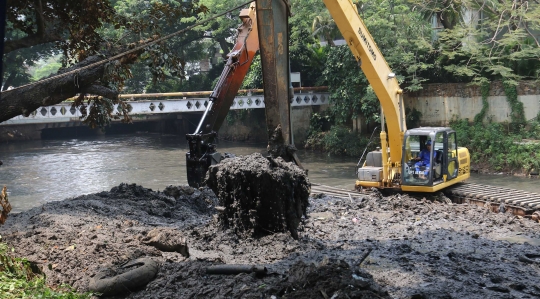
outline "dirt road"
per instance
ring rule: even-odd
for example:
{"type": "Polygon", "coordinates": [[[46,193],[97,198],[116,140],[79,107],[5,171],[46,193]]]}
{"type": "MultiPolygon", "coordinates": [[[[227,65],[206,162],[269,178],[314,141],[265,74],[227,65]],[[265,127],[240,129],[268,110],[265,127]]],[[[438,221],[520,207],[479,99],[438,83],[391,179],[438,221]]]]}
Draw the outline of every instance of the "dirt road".
{"type": "Polygon", "coordinates": [[[121,295],[116,298],[533,298],[540,297],[540,224],[508,214],[495,214],[475,206],[446,204],[442,201],[413,198],[407,195],[382,196],[376,192],[365,194],[361,200],[343,200],[324,196],[310,199],[307,217],[299,227],[299,239],[295,240],[287,233],[274,234],[257,239],[237,237],[232,231],[220,231],[214,207],[218,201],[209,189],[198,190],[185,186],[170,188],[164,193],[151,191],[140,186],[123,184],[109,191],[51,203],[22,213],[11,215],[1,229],[2,239],[15,249],[15,254],[40,264],[50,285],[67,283],[82,291],[87,289],[89,280],[101,270],[146,255],[161,263],[157,276],[141,290],[121,295]],[[209,275],[204,272],[207,266],[222,264],[266,265],[269,275],[259,277],[253,274],[209,275]],[[164,252],[148,239],[161,230],[176,233],[174,240],[182,240],[190,252],[164,252]]]}

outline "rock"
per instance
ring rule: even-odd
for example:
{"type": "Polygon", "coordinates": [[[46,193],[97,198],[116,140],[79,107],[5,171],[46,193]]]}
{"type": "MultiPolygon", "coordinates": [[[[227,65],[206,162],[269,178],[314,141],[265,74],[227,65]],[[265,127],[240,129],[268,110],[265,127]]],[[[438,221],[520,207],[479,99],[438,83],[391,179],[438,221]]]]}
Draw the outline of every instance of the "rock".
{"type": "Polygon", "coordinates": [[[186,257],[189,257],[189,252],[186,240],[178,230],[167,228],[157,228],[150,231],[141,241],[142,243],[147,245],[152,246],[162,251],[169,252],[177,252],[181,254],[186,257]]]}

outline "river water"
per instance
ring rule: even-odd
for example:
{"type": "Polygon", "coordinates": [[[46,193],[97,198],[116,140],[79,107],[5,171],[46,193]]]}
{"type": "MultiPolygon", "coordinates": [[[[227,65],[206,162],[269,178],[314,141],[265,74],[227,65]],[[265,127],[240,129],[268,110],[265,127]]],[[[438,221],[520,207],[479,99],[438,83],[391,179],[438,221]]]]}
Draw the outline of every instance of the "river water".
{"type": "MultiPolygon", "coordinates": [[[[163,190],[166,186],[187,184],[185,162],[185,154],[187,150],[187,143],[182,136],[153,134],[107,135],[97,137],[57,140],[42,140],[0,144],[0,159],[5,164],[0,167],[0,186],[7,186],[14,212],[20,212],[47,202],[103,191],[107,191],[121,183],[135,183],[154,190],[163,190]]],[[[333,157],[308,151],[299,151],[298,155],[304,166],[308,170],[310,182],[349,189],[354,187],[356,159],[345,157],[333,157]]],[[[503,186],[535,192],[540,192],[539,179],[489,175],[473,175],[469,182],[503,186]]],[[[256,152],[266,155],[266,144],[254,144],[222,142],[217,146],[220,152],[228,152],[240,155],[246,155],[256,152]]]]}

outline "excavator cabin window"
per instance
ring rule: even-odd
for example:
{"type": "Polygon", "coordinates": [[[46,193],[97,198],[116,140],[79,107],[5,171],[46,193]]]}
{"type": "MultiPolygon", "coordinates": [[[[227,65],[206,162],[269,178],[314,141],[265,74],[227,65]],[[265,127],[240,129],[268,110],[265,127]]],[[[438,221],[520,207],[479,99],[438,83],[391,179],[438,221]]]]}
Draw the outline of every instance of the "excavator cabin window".
{"type": "Polygon", "coordinates": [[[443,134],[438,134],[433,138],[423,135],[410,135],[406,137],[403,156],[405,159],[404,163],[403,184],[408,185],[427,185],[439,180],[442,178],[441,171],[441,163],[442,151],[444,147],[444,138],[443,134]]]}

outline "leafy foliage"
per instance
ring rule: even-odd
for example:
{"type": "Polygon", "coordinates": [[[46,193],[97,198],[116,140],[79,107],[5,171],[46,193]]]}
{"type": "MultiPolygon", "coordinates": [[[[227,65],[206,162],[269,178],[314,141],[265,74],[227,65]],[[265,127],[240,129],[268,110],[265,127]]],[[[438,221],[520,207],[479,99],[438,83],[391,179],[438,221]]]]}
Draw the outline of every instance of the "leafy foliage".
{"type": "MultiPolygon", "coordinates": [[[[426,74],[436,66],[431,62],[433,50],[431,43],[431,29],[420,13],[411,10],[405,1],[375,1],[362,4],[360,12],[371,34],[391,67],[398,75],[399,80],[406,90],[414,91],[421,89],[421,84],[428,80],[426,74]]],[[[337,123],[346,123],[358,113],[362,113],[368,121],[378,121],[380,114],[379,102],[369,85],[365,77],[347,46],[330,47],[323,75],[323,82],[328,85],[332,93],[333,113],[337,123]]]]}
{"type": "Polygon", "coordinates": [[[354,57],[347,46],[340,46],[338,47],[330,47],[328,50],[328,55],[325,68],[323,74],[325,80],[331,92],[330,102],[331,104],[330,109],[332,116],[336,123],[340,124],[347,123],[353,115],[357,115],[360,111],[362,104],[360,99],[365,93],[365,89],[367,86],[367,80],[358,66],[354,57]]]}
{"type": "Polygon", "coordinates": [[[422,115],[422,113],[414,108],[413,109],[407,108],[405,110],[406,120],[406,124],[407,128],[415,128],[419,126],[422,115]]]}
{"type": "Polygon", "coordinates": [[[488,165],[496,171],[510,171],[527,172],[531,170],[540,168],[540,143],[530,139],[540,139],[540,123],[534,121],[522,126],[515,132],[510,125],[490,122],[486,123],[474,123],[471,125],[467,119],[461,120],[454,119],[450,124],[452,128],[456,130],[461,146],[467,147],[471,154],[471,159],[474,163],[488,165]]]}
{"type": "MultiPolygon", "coordinates": [[[[37,60],[61,53],[62,72],[67,68],[75,65],[82,66],[104,59],[158,38],[168,33],[176,32],[195,22],[201,13],[205,13],[208,9],[194,1],[156,0],[155,1],[135,0],[108,0],[86,1],[48,0],[24,0],[7,2],[7,32],[5,44],[5,52],[18,62],[18,66],[33,65],[37,60]],[[25,58],[24,53],[35,47],[39,50],[30,59],[25,58]]],[[[83,97],[85,93],[91,93],[106,97],[119,104],[117,95],[125,85],[126,80],[133,78],[130,65],[139,60],[149,67],[138,69],[150,72],[153,83],[172,77],[180,78],[185,74],[186,68],[185,54],[190,55],[188,45],[195,40],[202,40],[204,36],[196,32],[189,32],[182,36],[176,36],[166,42],[157,43],[125,56],[106,65],[96,66],[94,73],[86,72],[74,86],[59,86],[52,91],[37,85],[34,89],[25,90],[26,95],[31,95],[32,100],[22,99],[16,104],[18,96],[16,91],[3,93],[0,103],[4,107],[14,107],[0,109],[6,111],[1,117],[5,120],[23,111],[26,115],[34,111],[40,102],[54,104],[78,94],[83,97]],[[99,76],[105,67],[104,76],[99,76]]],[[[8,76],[4,85],[8,86],[23,73],[19,69],[7,70],[16,75],[8,76]]],[[[69,80],[57,79],[58,84],[66,85],[69,80]]],[[[29,78],[21,78],[19,82],[24,83],[29,78]]],[[[107,123],[108,120],[100,120],[97,124],[107,123]]],[[[191,51],[196,54],[201,51],[191,51]]]]}
{"type": "Polygon", "coordinates": [[[262,62],[259,54],[257,54],[254,58],[251,65],[249,70],[242,84],[242,88],[245,89],[256,89],[263,88],[262,62]]]}
{"type": "Polygon", "coordinates": [[[489,93],[490,86],[489,82],[483,82],[481,86],[482,105],[482,109],[481,110],[474,118],[474,122],[478,124],[483,122],[489,107],[489,104],[487,100],[489,93]]]}
{"type": "Polygon", "coordinates": [[[86,293],[82,294],[74,291],[67,285],[63,285],[53,290],[45,285],[45,276],[39,273],[35,273],[35,268],[25,259],[12,257],[8,252],[8,246],[4,243],[0,243],[0,297],[5,299],[28,298],[59,299],[84,299],[93,297],[93,293],[86,293]]]}
{"type": "Polygon", "coordinates": [[[319,132],[313,132],[308,138],[306,142],[306,148],[316,150],[322,151],[330,155],[359,157],[364,149],[367,145],[369,140],[368,139],[353,132],[348,127],[341,125],[333,125],[329,131],[319,132]]]}
{"type": "Polygon", "coordinates": [[[511,115],[512,126],[514,130],[515,130],[526,123],[523,103],[518,100],[517,90],[517,86],[512,82],[507,81],[503,83],[504,91],[509,105],[511,109],[511,115]]]}
{"type": "Polygon", "coordinates": [[[481,1],[471,0],[447,0],[443,1],[412,1],[427,16],[436,15],[438,21],[444,25],[444,30],[439,32],[438,49],[439,60],[443,68],[457,78],[477,82],[500,80],[514,82],[525,79],[532,79],[536,80],[540,78],[540,42],[535,34],[540,28],[540,5],[527,1],[512,1],[508,0],[498,1],[485,0],[481,1]],[[454,15],[451,24],[447,26],[444,15],[454,15]]]}

